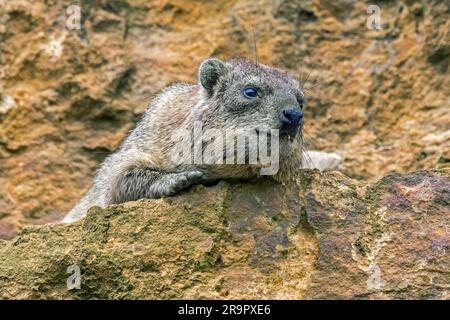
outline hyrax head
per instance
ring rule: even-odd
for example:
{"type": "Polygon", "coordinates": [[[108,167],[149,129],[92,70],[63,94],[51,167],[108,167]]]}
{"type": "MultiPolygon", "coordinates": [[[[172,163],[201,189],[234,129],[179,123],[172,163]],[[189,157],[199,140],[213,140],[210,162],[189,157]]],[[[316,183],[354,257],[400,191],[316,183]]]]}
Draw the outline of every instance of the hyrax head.
{"type": "Polygon", "coordinates": [[[297,80],[281,70],[241,59],[224,62],[217,59],[211,58],[204,61],[199,68],[199,79],[205,94],[205,98],[210,109],[204,121],[208,126],[218,128],[254,130],[258,132],[265,132],[269,133],[273,130],[279,130],[280,140],[291,141],[297,136],[301,136],[301,132],[303,124],[303,111],[304,95],[297,80]]]}

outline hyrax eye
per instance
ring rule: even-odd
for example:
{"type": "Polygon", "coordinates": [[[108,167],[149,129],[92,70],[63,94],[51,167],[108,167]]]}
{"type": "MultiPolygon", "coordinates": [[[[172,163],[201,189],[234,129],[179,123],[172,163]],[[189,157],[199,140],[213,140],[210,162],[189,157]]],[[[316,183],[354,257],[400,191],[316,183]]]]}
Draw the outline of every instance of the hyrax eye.
{"type": "Polygon", "coordinates": [[[250,99],[254,99],[258,97],[258,90],[256,88],[252,87],[246,87],[242,90],[242,94],[243,94],[245,98],[250,99]]]}

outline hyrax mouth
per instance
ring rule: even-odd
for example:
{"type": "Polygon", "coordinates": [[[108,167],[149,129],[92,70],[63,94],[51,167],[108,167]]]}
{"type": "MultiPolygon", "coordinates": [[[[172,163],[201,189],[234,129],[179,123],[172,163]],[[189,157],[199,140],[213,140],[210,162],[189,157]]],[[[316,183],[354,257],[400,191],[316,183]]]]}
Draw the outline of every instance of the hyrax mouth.
{"type": "MultiPolygon", "coordinates": [[[[260,136],[265,135],[268,137],[271,137],[272,135],[272,133],[270,129],[265,129],[255,128],[256,133],[260,136]]],[[[278,129],[271,129],[275,131],[274,132],[278,131],[278,129]]]]}
{"type": "Polygon", "coordinates": [[[264,135],[268,138],[267,139],[268,142],[272,140],[272,135],[274,139],[278,139],[281,141],[285,141],[291,143],[295,140],[296,137],[300,130],[300,126],[294,130],[288,130],[290,131],[285,130],[275,129],[265,129],[255,128],[256,133],[260,136],[264,135]]]}
{"type": "Polygon", "coordinates": [[[298,129],[294,131],[281,131],[280,133],[280,137],[282,140],[286,140],[291,143],[294,141],[299,131],[298,129]]]}

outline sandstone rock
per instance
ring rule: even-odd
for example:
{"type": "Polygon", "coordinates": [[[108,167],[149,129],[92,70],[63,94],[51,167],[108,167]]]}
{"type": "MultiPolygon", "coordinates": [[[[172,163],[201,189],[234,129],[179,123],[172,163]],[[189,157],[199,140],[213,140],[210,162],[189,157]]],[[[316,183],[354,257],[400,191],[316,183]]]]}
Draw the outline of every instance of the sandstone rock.
{"type": "Polygon", "coordinates": [[[74,224],[26,227],[15,239],[0,242],[0,298],[31,298],[74,299],[100,298],[113,299],[197,299],[201,298],[280,299],[406,299],[450,299],[450,176],[448,171],[423,171],[407,174],[391,174],[373,184],[362,183],[335,172],[322,172],[305,170],[296,182],[283,187],[266,179],[250,183],[224,182],[209,188],[199,186],[178,196],[159,200],[143,200],[105,208],[92,208],[85,219],[74,224]],[[68,290],[66,282],[73,272],[70,266],[79,267],[81,272],[81,288],[68,290]]]}
{"type": "Polygon", "coordinates": [[[142,113],[155,93],[170,83],[180,81],[195,82],[199,63],[206,57],[215,56],[225,59],[238,56],[254,57],[252,28],[255,32],[261,62],[287,69],[304,81],[309,72],[305,121],[306,142],[310,149],[337,153],[342,157],[344,173],[356,179],[375,181],[388,173],[450,167],[450,132],[449,22],[449,6],[445,1],[386,1],[381,4],[382,31],[367,29],[367,4],[362,1],[240,0],[227,1],[137,0],[81,1],[81,30],[68,30],[66,24],[68,3],[61,1],[24,1],[0,1],[0,94],[3,98],[0,103],[0,238],[10,238],[26,224],[40,224],[61,219],[89,188],[99,163],[117,147],[142,113]]]}

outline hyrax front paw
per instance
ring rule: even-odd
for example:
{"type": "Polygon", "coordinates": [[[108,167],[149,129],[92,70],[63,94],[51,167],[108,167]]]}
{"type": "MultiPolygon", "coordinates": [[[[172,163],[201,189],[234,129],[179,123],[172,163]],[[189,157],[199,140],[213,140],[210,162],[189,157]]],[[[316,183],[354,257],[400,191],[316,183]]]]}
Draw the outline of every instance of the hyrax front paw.
{"type": "Polygon", "coordinates": [[[199,184],[203,181],[204,177],[203,173],[199,171],[190,171],[186,172],[180,173],[174,175],[169,181],[168,195],[173,195],[184,189],[185,189],[192,185],[199,184]]]}

